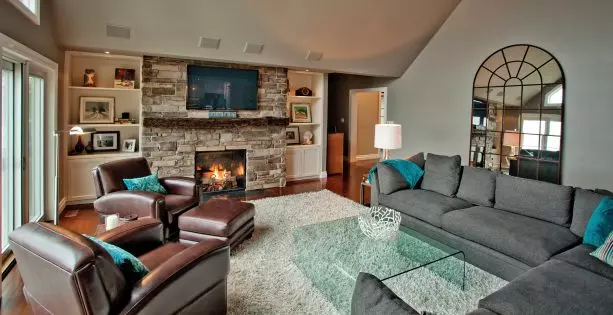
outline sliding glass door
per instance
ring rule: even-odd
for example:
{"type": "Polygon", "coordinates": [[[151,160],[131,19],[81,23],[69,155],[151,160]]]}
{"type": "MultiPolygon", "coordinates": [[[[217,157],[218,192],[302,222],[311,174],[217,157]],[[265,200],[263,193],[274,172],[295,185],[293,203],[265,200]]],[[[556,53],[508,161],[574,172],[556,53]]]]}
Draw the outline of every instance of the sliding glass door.
{"type": "Polygon", "coordinates": [[[45,193],[44,189],[45,177],[44,164],[45,88],[45,82],[44,75],[32,74],[27,64],[2,58],[2,88],[1,135],[0,139],[2,148],[1,159],[0,186],[2,214],[2,255],[8,250],[8,234],[22,224],[40,220],[44,214],[45,193]]]}
{"type": "Polygon", "coordinates": [[[7,60],[2,60],[2,135],[1,139],[2,147],[2,166],[0,178],[1,182],[2,204],[2,253],[4,253],[8,247],[8,234],[13,230],[20,225],[22,212],[21,203],[21,101],[21,64],[7,60]]]}

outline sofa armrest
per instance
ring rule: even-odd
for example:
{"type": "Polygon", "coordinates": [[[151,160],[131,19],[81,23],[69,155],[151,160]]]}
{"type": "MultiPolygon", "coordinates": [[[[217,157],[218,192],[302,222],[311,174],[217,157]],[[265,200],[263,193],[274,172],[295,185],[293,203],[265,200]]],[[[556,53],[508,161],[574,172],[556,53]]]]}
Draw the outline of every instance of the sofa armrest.
{"type": "Polygon", "coordinates": [[[224,313],[226,308],[226,280],[229,269],[229,247],[226,242],[219,240],[208,240],[196,244],[182,251],[168,260],[137,282],[133,288],[130,301],[124,308],[121,314],[175,314],[197,299],[210,298],[208,314],[221,313],[223,312],[215,312],[215,308],[223,309],[224,313]],[[223,289],[223,297],[208,292],[217,287],[217,291],[223,289]]]}
{"type": "Polygon", "coordinates": [[[159,180],[162,186],[164,186],[170,194],[180,195],[195,196],[197,192],[196,189],[196,180],[192,178],[182,177],[166,177],[164,178],[160,178],[159,180]]]}
{"type": "Polygon", "coordinates": [[[110,215],[118,213],[121,215],[126,215],[130,213],[136,214],[141,218],[147,217],[158,218],[161,220],[167,220],[167,215],[165,211],[165,200],[164,195],[143,191],[117,191],[103,196],[94,201],[94,207],[97,213],[104,215],[110,215]]]}
{"type": "Polygon", "coordinates": [[[131,253],[136,256],[139,256],[162,245],[164,240],[164,232],[162,223],[159,220],[151,218],[145,218],[138,220],[127,222],[111,230],[105,232],[97,236],[97,238],[103,241],[117,246],[131,253]]]}
{"type": "Polygon", "coordinates": [[[371,179],[370,178],[371,191],[371,195],[370,202],[371,206],[375,206],[379,205],[379,185],[378,172],[375,171],[371,179]]]}

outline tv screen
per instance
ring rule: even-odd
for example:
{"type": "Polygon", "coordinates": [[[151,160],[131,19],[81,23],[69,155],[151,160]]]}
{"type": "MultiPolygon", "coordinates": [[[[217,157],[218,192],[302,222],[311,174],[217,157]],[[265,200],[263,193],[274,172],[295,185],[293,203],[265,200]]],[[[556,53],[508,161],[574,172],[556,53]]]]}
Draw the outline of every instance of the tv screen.
{"type": "Polygon", "coordinates": [[[187,66],[188,84],[187,109],[195,110],[253,110],[257,109],[257,90],[258,70],[233,69],[209,67],[197,66],[187,66]]]}

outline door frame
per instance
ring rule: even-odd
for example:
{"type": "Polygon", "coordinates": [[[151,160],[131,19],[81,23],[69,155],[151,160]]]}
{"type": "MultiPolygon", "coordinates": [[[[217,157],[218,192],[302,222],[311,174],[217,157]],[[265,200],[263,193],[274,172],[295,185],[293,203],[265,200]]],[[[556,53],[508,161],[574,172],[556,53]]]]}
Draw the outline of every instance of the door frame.
{"type": "Polygon", "coordinates": [[[372,155],[357,157],[357,123],[358,113],[356,104],[357,98],[355,97],[356,93],[363,92],[379,92],[380,97],[379,100],[379,123],[385,123],[387,120],[387,109],[388,87],[379,87],[375,88],[355,89],[349,89],[349,110],[350,116],[349,123],[349,162],[352,163],[360,160],[373,159],[379,158],[381,154],[381,149],[376,156],[372,155]]]}

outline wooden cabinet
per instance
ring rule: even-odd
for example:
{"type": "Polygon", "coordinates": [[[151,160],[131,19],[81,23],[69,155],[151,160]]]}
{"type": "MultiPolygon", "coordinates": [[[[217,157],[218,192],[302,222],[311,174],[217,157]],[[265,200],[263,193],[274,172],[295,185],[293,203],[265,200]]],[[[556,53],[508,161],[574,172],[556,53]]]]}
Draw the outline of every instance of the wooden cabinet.
{"type": "Polygon", "coordinates": [[[321,148],[317,145],[310,145],[306,146],[288,146],[286,152],[286,172],[287,180],[309,179],[314,178],[320,178],[322,173],[321,160],[321,148]]]}
{"type": "Polygon", "coordinates": [[[328,134],[327,149],[327,174],[343,174],[343,163],[344,149],[343,151],[344,133],[332,133],[328,134]]]}

